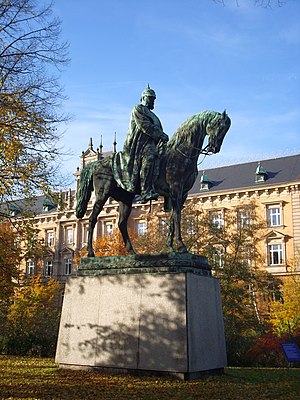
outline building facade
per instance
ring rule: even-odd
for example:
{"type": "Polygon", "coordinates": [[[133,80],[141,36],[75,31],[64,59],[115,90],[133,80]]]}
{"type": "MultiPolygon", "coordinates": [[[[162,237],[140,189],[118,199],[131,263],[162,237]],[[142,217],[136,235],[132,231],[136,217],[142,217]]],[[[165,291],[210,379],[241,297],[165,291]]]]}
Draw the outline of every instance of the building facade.
{"type": "MultiPolygon", "coordinates": [[[[267,271],[275,275],[284,276],[291,272],[290,267],[291,261],[298,257],[300,249],[300,154],[286,157],[246,163],[211,169],[199,173],[196,181],[188,196],[187,205],[192,202],[194,206],[212,211],[215,224],[222,225],[227,210],[231,209],[241,210],[238,206],[254,200],[261,214],[267,223],[267,230],[261,243],[265,256],[265,267],[267,271]]],[[[63,284],[68,276],[76,274],[76,267],[73,260],[75,255],[86,245],[88,228],[88,219],[93,206],[94,199],[93,194],[85,217],[79,220],[75,217],[76,196],[80,171],[87,163],[97,160],[102,157],[101,151],[93,149],[92,140],[87,149],[81,156],[81,165],[75,173],[76,189],[60,194],[64,207],[59,207],[44,197],[39,197],[34,206],[36,215],[34,219],[48,250],[43,260],[38,266],[35,260],[27,260],[23,267],[28,275],[41,273],[46,277],[52,276],[63,284]]],[[[109,234],[117,227],[118,217],[118,203],[110,199],[99,214],[97,226],[94,232],[94,238],[109,234]]],[[[129,225],[138,235],[142,235],[148,227],[145,216],[149,211],[149,204],[142,204],[135,201],[131,215],[129,225]]],[[[300,266],[296,262],[296,267],[293,273],[300,273],[300,266]]],[[[12,208],[11,213],[17,213],[12,208]]],[[[247,218],[241,214],[240,218],[247,218]]]]}

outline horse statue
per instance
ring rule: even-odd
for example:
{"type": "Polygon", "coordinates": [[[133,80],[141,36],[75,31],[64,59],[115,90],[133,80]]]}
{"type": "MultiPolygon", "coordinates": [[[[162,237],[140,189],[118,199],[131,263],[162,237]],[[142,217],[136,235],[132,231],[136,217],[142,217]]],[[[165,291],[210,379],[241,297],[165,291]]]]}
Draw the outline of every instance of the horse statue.
{"type": "MultiPolygon", "coordinates": [[[[214,154],[219,152],[224,138],[231,125],[231,121],[226,112],[203,111],[194,115],[185,121],[177,130],[167,144],[165,156],[160,159],[160,174],[155,185],[156,192],[165,197],[165,211],[171,211],[169,232],[167,242],[168,249],[173,252],[187,252],[187,248],[183,242],[181,234],[181,211],[189,191],[192,187],[198,174],[197,163],[200,154],[214,154]],[[206,134],[208,138],[208,144],[202,148],[206,134]],[[176,244],[173,243],[176,237],[176,244]]],[[[127,229],[127,224],[132,208],[134,198],[137,193],[131,193],[120,187],[114,177],[113,170],[113,158],[117,153],[88,164],[81,170],[77,197],[76,214],[77,218],[83,218],[85,214],[92,190],[95,190],[96,199],[89,220],[89,224],[87,245],[88,257],[94,257],[93,244],[93,232],[98,216],[109,197],[119,202],[119,218],[118,225],[127,251],[131,254],[135,254],[127,229]]]]}

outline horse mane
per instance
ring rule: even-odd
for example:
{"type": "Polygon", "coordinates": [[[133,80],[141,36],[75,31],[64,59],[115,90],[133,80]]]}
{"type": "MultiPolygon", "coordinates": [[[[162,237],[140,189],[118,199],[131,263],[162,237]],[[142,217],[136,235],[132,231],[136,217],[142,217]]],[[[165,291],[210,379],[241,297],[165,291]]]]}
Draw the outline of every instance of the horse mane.
{"type": "Polygon", "coordinates": [[[199,113],[195,114],[189,118],[184,122],[182,124],[176,131],[168,143],[168,148],[171,149],[178,146],[193,142],[195,134],[199,135],[199,128],[201,129],[213,120],[216,116],[221,114],[214,111],[204,111],[199,113]]]}

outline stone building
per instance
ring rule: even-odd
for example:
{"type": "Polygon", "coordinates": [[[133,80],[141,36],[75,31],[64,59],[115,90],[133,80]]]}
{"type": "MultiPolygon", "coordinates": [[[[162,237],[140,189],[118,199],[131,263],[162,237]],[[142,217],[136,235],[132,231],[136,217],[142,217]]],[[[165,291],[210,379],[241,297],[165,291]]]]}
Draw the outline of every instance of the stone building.
{"type": "MultiPolygon", "coordinates": [[[[187,203],[192,202],[202,208],[211,210],[216,224],[222,225],[226,210],[236,208],[238,213],[240,204],[255,200],[261,214],[266,219],[268,227],[262,243],[265,253],[265,269],[271,273],[280,276],[289,274],[288,261],[298,256],[300,248],[300,155],[289,156],[210,169],[199,173],[196,181],[188,196],[187,203]]],[[[95,198],[91,198],[86,216],[81,220],[76,219],[75,212],[75,202],[79,176],[81,168],[87,163],[98,159],[103,156],[100,149],[95,151],[91,140],[87,150],[81,153],[81,166],[75,173],[76,189],[60,194],[66,207],[60,208],[44,197],[39,197],[35,204],[35,223],[40,230],[40,234],[49,248],[41,266],[35,265],[34,260],[27,260],[26,267],[26,274],[33,274],[40,272],[47,277],[52,276],[63,284],[68,276],[76,273],[73,262],[74,255],[85,246],[87,238],[88,219],[95,198]]],[[[118,216],[118,203],[109,200],[100,214],[95,232],[95,238],[110,233],[117,226],[118,216]]],[[[130,225],[138,234],[142,234],[147,228],[145,214],[149,209],[149,204],[142,204],[136,201],[134,205],[130,219],[130,225]]],[[[11,213],[16,216],[18,210],[11,208],[11,213]]],[[[296,271],[300,269],[299,264],[296,271]]]]}

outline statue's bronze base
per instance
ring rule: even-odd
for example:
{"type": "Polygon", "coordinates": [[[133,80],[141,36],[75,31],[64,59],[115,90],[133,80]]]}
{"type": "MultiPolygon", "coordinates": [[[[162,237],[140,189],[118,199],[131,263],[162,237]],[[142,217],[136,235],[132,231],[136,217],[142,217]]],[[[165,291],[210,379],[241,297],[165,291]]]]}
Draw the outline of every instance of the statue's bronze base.
{"type": "Polygon", "coordinates": [[[78,269],[77,276],[88,276],[107,275],[128,274],[151,273],[172,273],[189,272],[205,276],[211,276],[211,267],[208,263],[206,257],[201,256],[189,253],[165,253],[161,254],[141,254],[121,256],[90,257],[81,259],[78,269]]]}

